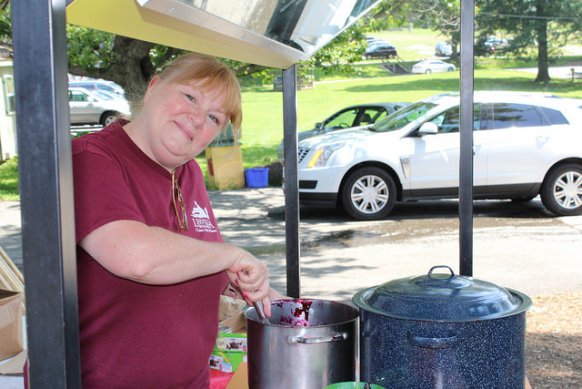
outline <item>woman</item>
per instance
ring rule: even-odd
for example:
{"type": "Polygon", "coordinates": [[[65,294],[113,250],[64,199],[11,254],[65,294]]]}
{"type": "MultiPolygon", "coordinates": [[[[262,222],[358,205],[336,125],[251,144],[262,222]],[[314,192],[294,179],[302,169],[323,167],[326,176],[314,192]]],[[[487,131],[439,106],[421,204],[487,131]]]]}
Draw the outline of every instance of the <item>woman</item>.
{"type": "Polygon", "coordinates": [[[223,242],[213,214],[199,166],[194,159],[230,122],[236,131],[240,126],[242,117],[239,84],[233,72],[215,58],[198,54],[191,54],[177,58],[150,81],[140,110],[131,121],[120,120],[98,132],[73,140],[73,153],[75,197],[82,379],[84,388],[206,388],[209,384],[208,360],[217,334],[219,296],[231,282],[248,302],[263,301],[266,313],[270,316],[270,297],[280,297],[269,288],[267,267],[246,251],[223,242]]]}

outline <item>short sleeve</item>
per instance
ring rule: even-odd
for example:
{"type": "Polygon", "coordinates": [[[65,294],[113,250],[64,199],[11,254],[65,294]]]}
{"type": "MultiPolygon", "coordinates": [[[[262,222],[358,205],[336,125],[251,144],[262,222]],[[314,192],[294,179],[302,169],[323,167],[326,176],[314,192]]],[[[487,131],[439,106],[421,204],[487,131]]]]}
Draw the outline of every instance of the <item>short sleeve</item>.
{"type": "Polygon", "coordinates": [[[121,220],[133,220],[143,222],[144,219],[132,195],[122,167],[116,159],[108,155],[85,150],[73,154],[74,191],[75,200],[76,241],[79,242],[94,230],[110,222],[121,220]]]}

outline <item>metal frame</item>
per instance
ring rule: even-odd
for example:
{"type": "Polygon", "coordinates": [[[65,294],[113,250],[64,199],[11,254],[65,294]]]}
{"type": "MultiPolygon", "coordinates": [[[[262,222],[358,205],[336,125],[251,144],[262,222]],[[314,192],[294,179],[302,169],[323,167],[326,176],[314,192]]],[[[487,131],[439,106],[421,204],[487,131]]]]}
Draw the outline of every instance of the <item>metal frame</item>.
{"type": "MultiPolygon", "coordinates": [[[[65,0],[19,0],[12,3],[12,18],[17,109],[24,274],[26,279],[29,382],[31,388],[81,388],[76,277],[75,233],[72,176],[72,163],[68,122],[65,0]]],[[[461,111],[460,215],[461,275],[472,275],[472,192],[473,38],[474,0],[462,0],[461,5],[461,111]]],[[[285,175],[288,295],[298,297],[300,293],[299,242],[299,209],[297,171],[297,153],[296,70],[295,65],[283,71],[285,175]]]]}
{"type": "Polygon", "coordinates": [[[26,299],[29,381],[30,388],[81,388],[77,298],[75,236],[71,148],[69,126],[66,25],[64,0],[19,0],[12,3],[12,18],[16,98],[22,225],[22,240],[26,299]]]}
{"type": "Polygon", "coordinates": [[[283,82],[284,138],[284,167],[285,175],[284,179],[285,199],[286,262],[287,274],[287,295],[296,298],[300,297],[300,255],[299,222],[300,217],[299,212],[298,178],[297,169],[297,99],[296,95],[297,85],[297,79],[296,64],[289,68],[283,71],[283,82]]]}
{"type": "Polygon", "coordinates": [[[460,148],[459,185],[459,212],[460,226],[459,230],[460,254],[459,258],[460,264],[460,274],[466,276],[473,276],[473,164],[473,103],[474,81],[474,7],[474,0],[461,0],[461,46],[460,81],[460,148]]]}

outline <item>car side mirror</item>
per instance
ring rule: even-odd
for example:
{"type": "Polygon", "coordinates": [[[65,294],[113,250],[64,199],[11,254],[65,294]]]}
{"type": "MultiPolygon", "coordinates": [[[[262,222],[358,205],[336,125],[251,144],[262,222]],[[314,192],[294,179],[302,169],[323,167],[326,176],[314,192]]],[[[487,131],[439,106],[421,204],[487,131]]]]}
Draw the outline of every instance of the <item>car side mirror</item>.
{"type": "Polygon", "coordinates": [[[431,122],[424,122],[419,129],[418,133],[421,135],[425,135],[436,134],[438,133],[438,126],[435,124],[431,122]]]}

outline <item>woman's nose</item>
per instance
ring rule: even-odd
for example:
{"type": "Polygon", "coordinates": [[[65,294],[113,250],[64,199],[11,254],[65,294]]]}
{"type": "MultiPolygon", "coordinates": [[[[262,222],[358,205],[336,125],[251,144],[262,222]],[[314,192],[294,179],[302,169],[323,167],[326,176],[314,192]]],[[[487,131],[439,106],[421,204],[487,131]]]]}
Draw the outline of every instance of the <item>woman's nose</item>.
{"type": "Polygon", "coordinates": [[[202,110],[198,109],[195,109],[188,113],[188,119],[193,123],[196,125],[200,125],[204,123],[205,114],[202,110]]]}

